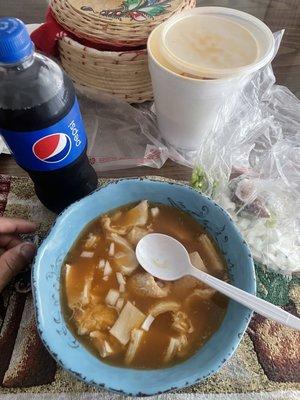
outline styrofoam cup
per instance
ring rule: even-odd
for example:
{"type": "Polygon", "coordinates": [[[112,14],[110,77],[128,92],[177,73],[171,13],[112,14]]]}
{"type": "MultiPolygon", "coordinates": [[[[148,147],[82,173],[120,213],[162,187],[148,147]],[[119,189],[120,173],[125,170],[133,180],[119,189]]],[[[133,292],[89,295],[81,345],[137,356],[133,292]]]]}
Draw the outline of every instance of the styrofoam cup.
{"type": "Polygon", "coordinates": [[[243,86],[251,74],[270,62],[274,51],[274,39],[272,33],[264,23],[251,15],[233,9],[218,7],[200,7],[182,13],[171,18],[152,32],[148,40],[149,67],[153,86],[155,105],[160,131],[166,141],[177,148],[192,150],[197,149],[201,140],[202,133],[211,130],[216,121],[221,108],[228,105],[227,114],[235,107],[234,96],[243,86]],[[239,40],[233,40],[235,33],[239,40]],[[233,43],[226,44],[230,39],[233,43]]]}

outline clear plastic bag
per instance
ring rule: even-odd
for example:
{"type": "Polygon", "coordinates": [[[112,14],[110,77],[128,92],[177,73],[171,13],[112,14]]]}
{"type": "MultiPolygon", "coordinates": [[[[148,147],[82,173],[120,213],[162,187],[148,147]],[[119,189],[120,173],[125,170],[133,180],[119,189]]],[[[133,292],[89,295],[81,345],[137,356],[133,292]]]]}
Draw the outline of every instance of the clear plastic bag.
{"type": "Polygon", "coordinates": [[[140,166],[146,166],[154,168],[161,168],[168,157],[168,149],[162,142],[156,139],[159,135],[155,119],[151,114],[128,104],[113,97],[100,92],[93,93],[77,86],[77,92],[80,94],[79,99],[81,110],[85,123],[88,136],[88,155],[91,163],[97,172],[122,169],[140,166]]]}
{"type": "Polygon", "coordinates": [[[78,97],[87,132],[89,145],[88,150],[88,155],[93,166],[97,172],[131,168],[141,166],[147,166],[153,168],[161,168],[168,158],[180,164],[188,166],[192,168],[197,155],[197,151],[183,152],[166,145],[161,137],[156,121],[155,108],[152,103],[146,103],[133,106],[110,95],[108,95],[100,91],[75,84],[78,97]]]}
{"type": "MultiPolygon", "coordinates": [[[[203,136],[203,141],[196,158],[192,180],[192,184],[200,190],[213,198],[229,212],[248,242],[256,259],[269,266],[286,274],[291,274],[300,270],[300,102],[287,88],[276,85],[271,65],[269,65],[253,75],[248,83],[238,95],[237,105],[229,119],[225,108],[220,112],[213,131],[203,136]]],[[[284,32],[274,34],[278,48],[284,32]]]]}

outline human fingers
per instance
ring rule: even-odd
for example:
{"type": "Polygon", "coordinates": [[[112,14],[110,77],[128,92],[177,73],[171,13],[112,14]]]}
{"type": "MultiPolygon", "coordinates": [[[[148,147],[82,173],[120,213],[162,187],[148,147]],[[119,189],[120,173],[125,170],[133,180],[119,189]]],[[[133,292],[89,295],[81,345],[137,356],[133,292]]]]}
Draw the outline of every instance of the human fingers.
{"type": "Polygon", "coordinates": [[[35,244],[24,242],[12,248],[3,253],[0,257],[0,293],[11,279],[18,273],[27,265],[31,262],[34,256],[36,249],[35,244]]]}
{"type": "Polygon", "coordinates": [[[24,219],[16,218],[11,218],[1,217],[0,220],[0,234],[12,234],[25,233],[29,233],[34,232],[37,228],[37,227],[36,223],[24,219]]]}
{"type": "Polygon", "coordinates": [[[8,234],[4,234],[0,235],[0,248],[2,248],[7,250],[16,246],[22,242],[22,241],[18,235],[8,234]]]}

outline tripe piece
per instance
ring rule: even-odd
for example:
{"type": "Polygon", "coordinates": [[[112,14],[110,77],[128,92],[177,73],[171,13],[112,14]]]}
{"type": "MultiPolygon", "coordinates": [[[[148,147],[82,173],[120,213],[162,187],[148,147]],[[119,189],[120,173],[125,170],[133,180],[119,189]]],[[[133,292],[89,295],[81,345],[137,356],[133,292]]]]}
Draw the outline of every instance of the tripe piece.
{"type": "Polygon", "coordinates": [[[209,267],[215,271],[216,272],[224,272],[224,267],[221,256],[220,256],[211,240],[206,234],[203,234],[199,236],[198,240],[202,246],[203,252],[204,250],[208,259],[209,267]]]}
{"type": "Polygon", "coordinates": [[[188,340],[186,336],[187,335],[182,335],[178,337],[171,337],[169,343],[168,347],[165,354],[164,359],[163,358],[164,363],[167,363],[171,361],[177,354],[180,358],[186,355],[188,344],[188,340]]]}
{"type": "Polygon", "coordinates": [[[194,288],[198,286],[199,281],[195,278],[191,276],[185,276],[173,282],[172,283],[172,289],[174,292],[179,294],[184,297],[189,295],[194,288]]]}
{"type": "Polygon", "coordinates": [[[144,321],[141,327],[143,330],[148,331],[149,331],[151,325],[155,319],[151,314],[149,314],[144,321]]]}
{"type": "Polygon", "coordinates": [[[193,290],[193,291],[185,300],[185,305],[187,305],[189,306],[192,301],[198,299],[203,300],[207,300],[211,298],[216,292],[216,290],[212,288],[197,288],[193,290]]]}
{"type": "Polygon", "coordinates": [[[131,209],[123,216],[122,220],[122,224],[126,226],[143,226],[147,223],[148,217],[148,202],[149,201],[145,200],[141,202],[138,205],[131,209]]]}
{"type": "Polygon", "coordinates": [[[97,349],[101,357],[105,358],[113,354],[113,350],[107,340],[105,340],[106,336],[105,334],[99,331],[94,331],[90,333],[90,337],[91,337],[93,343],[97,349]]]}
{"type": "Polygon", "coordinates": [[[99,239],[100,238],[95,235],[96,234],[90,233],[88,236],[88,237],[85,243],[84,247],[88,249],[93,248],[95,248],[97,243],[99,239]]]}
{"type": "Polygon", "coordinates": [[[124,286],[126,283],[126,281],[123,275],[121,274],[123,273],[117,272],[116,273],[116,278],[119,285],[123,284],[124,286]]]}
{"type": "Polygon", "coordinates": [[[125,357],[125,362],[126,364],[130,364],[133,360],[134,359],[139,348],[144,334],[145,333],[143,330],[139,329],[133,329],[131,333],[130,341],[125,357]]]}
{"type": "Polygon", "coordinates": [[[188,340],[186,335],[181,335],[178,339],[178,344],[177,355],[181,357],[184,357],[186,355],[188,348],[188,340]]]}
{"type": "Polygon", "coordinates": [[[180,309],[181,304],[175,301],[161,301],[150,308],[149,313],[154,317],[167,312],[175,312],[180,309]]]}
{"type": "Polygon", "coordinates": [[[203,271],[207,273],[208,271],[204,264],[204,263],[201,257],[197,251],[194,252],[189,254],[191,264],[196,268],[203,271]]]}
{"type": "Polygon", "coordinates": [[[114,324],[117,318],[117,311],[114,309],[103,304],[96,304],[98,305],[89,306],[83,310],[77,310],[74,314],[74,318],[77,323],[78,330],[78,334],[82,335],[98,330],[106,330],[114,324]]]}
{"type": "Polygon", "coordinates": [[[151,229],[147,229],[136,226],[130,230],[130,231],[127,236],[128,241],[135,246],[136,246],[139,241],[146,235],[154,231],[151,229]]]}
{"type": "Polygon", "coordinates": [[[172,328],[176,330],[180,333],[184,333],[184,334],[188,333],[192,333],[194,330],[192,323],[190,319],[186,313],[182,311],[177,311],[172,314],[172,318],[173,320],[172,324],[172,328]]]}
{"type": "Polygon", "coordinates": [[[118,311],[120,312],[123,307],[125,300],[124,298],[119,298],[117,301],[115,306],[118,311]]]}
{"type": "Polygon", "coordinates": [[[91,290],[91,289],[93,278],[91,275],[90,277],[86,278],[85,281],[84,287],[81,296],[81,303],[84,305],[88,304],[90,302],[91,290]]]}
{"type": "Polygon", "coordinates": [[[118,291],[114,289],[110,289],[105,299],[105,303],[111,306],[115,306],[120,295],[119,291],[118,291]]]}
{"type": "Polygon", "coordinates": [[[125,235],[131,227],[138,226],[143,226],[147,223],[148,217],[148,202],[145,200],[140,203],[136,206],[121,215],[115,220],[114,216],[111,218],[106,215],[101,218],[102,225],[105,230],[109,232],[114,233],[121,235],[125,235]]]}
{"type": "Polygon", "coordinates": [[[124,238],[116,233],[110,233],[112,234],[108,235],[108,239],[113,241],[120,246],[125,253],[126,253],[126,250],[130,250],[133,251],[133,249],[130,243],[124,238]]]}
{"type": "Polygon", "coordinates": [[[118,271],[125,275],[130,275],[138,266],[138,262],[134,251],[130,243],[125,239],[119,235],[115,233],[111,233],[108,237],[108,239],[114,241],[119,248],[116,254],[119,257],[115,257],[111,261],[114,265],[117,271],[118,271]],[[123,256],[118,253],[124,253],[123,256]]]}
{"type": "Polygon", "coordinates": [[[167,363],[171,361],[175,356],[177,352],[179,345],[179,341],[177,338],[171,337],[169,343],[169,344],[164,357],[163,360],[164,363],[167,363]]]}
{"type": "Polygon", "coordinates": [[[124,293],[125,291],[125,286],[122,282],[119,286],[119,292],[124,293]]]}
{"type": "Polygon", "coordinates": [[[153,218],[157,217],[159,215],[159,211],[160,211],[158,207],[154,207],[153,209],[152,207],[150,211],[153,218]]]}
{"type": "Polygon", "coordinates": [[[80,257],[87,258],[92,258],[94,256],[94,252],[87,251],[83,251],[80,256],[80,257]]]}
{"type": "Polygon", "coordinates": [[[115,338],[119,340],[121,344],[125,345],[129,342],[132,329],[141,327],[140,326],[145,319],[145,315],[136,307],[132,303],[128,301],[122,310],[117,320],[113,326],[110,330],[110,332],[115,338]]]}
{"type": "Polygon", "coordinates": [[[109,261],[106,261],[103,274],[104,277],[107,276],[111,275],[112,271],[111,265],[110,265],[109,261]]]}
{"type": "Polygon", "coordinates": [[[113,241],[111,244],[110,242],[109,252],[109,256],[112,256],[110,257],[114,256],[115,250],[115,244],[113,241]]]}
{"type": "Polygon", "coordinates": [[[166,297],[170,291],[170,284],[166,283],[164,287],[160,287],[155,280],[153,276],[146,272],[140,272],[142,273],[137,273],[131,277],[130,277],[128,281],[128,285],[135,294],[141,296],[145,297],[158,298],[166,297]]]}
{"type": "Polygon", "coordinates": [[[116,233],[120,235],[125,235],[128,229],[127,227],[122,227],[112,226],[111,224],[111,220],[108,216],[104,216],[101,218],[101,222],[104,230],[105,230],[112,233],[116,233]]]}
{"type": "Polygon", "coordinates": [[[118,251],[120,252],[115,253],[114,258],[117,259],[118,259],[123,257],[127,254],[123,252],[118,251]]]}

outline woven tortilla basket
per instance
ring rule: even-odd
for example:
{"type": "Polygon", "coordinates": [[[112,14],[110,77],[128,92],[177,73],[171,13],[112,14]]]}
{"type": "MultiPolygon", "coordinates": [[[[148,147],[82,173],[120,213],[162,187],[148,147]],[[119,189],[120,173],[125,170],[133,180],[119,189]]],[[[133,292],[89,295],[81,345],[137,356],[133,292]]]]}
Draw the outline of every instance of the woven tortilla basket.
{"type": "Polygon", "coordinates": [[[146,49],[142,50],[135,50],[124,52],[118,52],[100,51],[84,46],[72,39],[65,37],[60,39],[59,44],[59,48],[61,63],[63,67],[75,83],[88,89],[99,90],[117,97],[131,103],[137,103],[152,100],[153,96],[150,76],[148,68],[147,53],[146,49]]]}
{"type": "MultiPolygon", "coordinates": [[[[89,40],[93,42],[108,45],[112,45],[115,47],[137,47],[146,44],[148,36],[155,27],[168,19],[173,15],[185,10],[195,7],[195,0],[182,0],[171,13],[164,13],[154,18],[149,18],[142,23],[134,20],[130,23],[121,21],[117,19],[108,19],[104,20],[92,18],[88,15],[84,15],[76,10],[65,0],[51,0],[51,7],[54,17],[64,28],[77,36],[77,37],[89,40]]],[[[176,2],[180,0],[169,0],[176,2]]]]}

